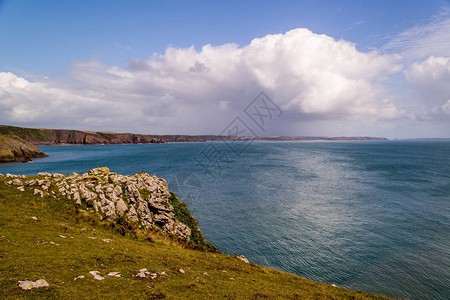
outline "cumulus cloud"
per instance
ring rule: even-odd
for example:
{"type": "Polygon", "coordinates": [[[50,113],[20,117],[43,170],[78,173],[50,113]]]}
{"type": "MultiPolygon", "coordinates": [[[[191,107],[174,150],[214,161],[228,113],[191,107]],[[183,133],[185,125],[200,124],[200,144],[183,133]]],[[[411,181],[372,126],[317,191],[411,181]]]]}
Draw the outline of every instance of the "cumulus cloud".
{"type": "Polygon", "coordinates": [[[155,54],[147,59],[129,59],[126,68],[105,65],[97,61],[78,62],[71,66],[67,81],[41,78],[31,81],[11,73],[0,73],[0,115],[4,123],[51,127],[64,127],[99,130],[125,130],[158,133],[217,133],[245,107],[260,91],[264,91],[272,97],[292,121],[305,119],[322,120],[394,119],[405,115],[386,94],[385,82],[389,75],[399,71],[398,57],[394,55],[382,55],[376,52],[359,52],[353,43],[313,33],[306,29],[296,29],[285,33],[270,35],[255,39],[242,48],[235,44],[226,44],[218,46],[206,45],[198,51],[193,47],[180,49],[169,47],[164,54],[155,54]]]}
{"type": "Polygon", "coordinates": [[[440,108],[446,113],[448,109],[447,106],[450,95],[450,57],[433,57],[433,56],[423,61],[413,63],[405,72],[405,75],[408,81],[418,90],[425,105],[432,111],[437,114],[440,108]]]}

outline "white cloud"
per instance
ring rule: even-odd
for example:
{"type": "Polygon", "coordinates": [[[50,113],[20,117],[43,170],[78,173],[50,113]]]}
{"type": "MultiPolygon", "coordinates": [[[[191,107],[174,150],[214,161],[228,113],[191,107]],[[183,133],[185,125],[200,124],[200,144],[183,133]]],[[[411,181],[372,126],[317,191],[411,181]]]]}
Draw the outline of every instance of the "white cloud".
{"type": "Polygon", "coordinates": [[[447,114],[450,114],[450,98],[445,104],[441,106],[442,110],[447,114]]]}
{"type": "Polygon", "coordinates": [[[404,72],[407,79],[419,92],[424,103],[432,112],[437,113],[439,108],[444,107],[445,103],[450,97],[450,57],[431,57],[423,61],[414,63],[404,72]]]}
{"type": "Polygon", "coordinates": [[[398,109],[393,101],[386,101],[385,80],[390,75],[400,70],[396,57],[372,52],[366,53],[358,51],[352,43],[313,33],[306,29],[296,29],[283,34],[268,35],[254,40],[243,48],[235,44],[227,44],[218,46],[206,45],[198,52],[194,47],[178,49],[169,46],[164,54],[154,55],[146,60],[130,59],[125,69],[114,66],[106,66],[97,61],[77,62],[70,68],[68,81],[38,78],[34,81],[29,81],[11,73],[0,73],[0,115],[3,123],[14,123],[22,125],[54,127],[65,127],[98,130],[112,130],[161,133],[218,133],[261,91],[267,92],[287,113],[288,117],[298,121],[304,118],[322,120],[395,119],[403,116],[404,112],[398,109]]]}

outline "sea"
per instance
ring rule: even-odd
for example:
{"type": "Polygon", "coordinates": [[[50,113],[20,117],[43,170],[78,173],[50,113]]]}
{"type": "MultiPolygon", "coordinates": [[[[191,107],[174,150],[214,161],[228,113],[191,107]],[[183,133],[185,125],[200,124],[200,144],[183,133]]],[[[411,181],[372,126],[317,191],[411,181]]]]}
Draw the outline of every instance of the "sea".
{"type": "Polygon", "coordinates": [[[395,141],[295,142],[241,141],[236,142],[172,143],[165,144],[44,146],[38,147],[50,157],[34,159],[31,163],[9,163],[0,165],[0,173],[33,175],[39,172],[84,173],[96,167],[107,167],[120,174],[133,174],[142,171],[167,179],[170,189],[178,194],[198,220],[202,231],[208,240],[230,255],[245,255],[251,262],[299,275],[315,281],[333,284],[350,289],[396,297],[419,299],[450,299],[450,141],[395,141]]]}

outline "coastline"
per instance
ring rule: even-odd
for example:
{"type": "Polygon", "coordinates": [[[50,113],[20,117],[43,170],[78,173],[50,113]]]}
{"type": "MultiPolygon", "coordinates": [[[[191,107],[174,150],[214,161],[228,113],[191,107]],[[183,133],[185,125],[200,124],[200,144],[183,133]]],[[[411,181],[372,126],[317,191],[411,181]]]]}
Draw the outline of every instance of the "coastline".
{"type": "MultiPolygon", "coordinates": [[[[385,296],[353,291],[334,285],[315,282],[293,274],[249,263],[243,256],[234,256],[187,247],[175,240],[156,231],[134,236],[127,231],[133,228],[119,220],[111,223],[112,219],[96,217],[95,210],[85,205],[91,196],[84,194],[89,183],[104,180],[128,185],[133,176],[124,176],[110,172],[105,168],[98,168],[86,174],[73,174],[69,175],[42,173],[34,176],[12,175],[0,176],[0,218],[3,222],[0,248],[5,255],[0,263],[2,274],[0,295],[3,299],[40,296],[61,298],[112,297],[127,297],[131,294],[139,298],[222,298],[247,299],[268,298],[287,299],[314,298],[389,299],[385,296]],[[15,268],[5,268],[5,262],[14,264],[15,268]],[[65,188],[67,181],[76,183],[65,188]],[[80,198],[72,191],[79,190],[80,198]],[[45,285],[34,284],[45,280],[45,285]],[[24,287],[24,282],[31,284],[24,287]]],[[[139,172],[135,179],[144,178],[164,188],[165,181],[139,172]]],[[[166,212],[168,207],[163,207],[156,201],[153,205],[166,212]]],[[[124,189],[124,195],[133,196],[124,189]]],[[[117,195],[114,188],[110,196],[117,195]]],[[[161,197],[167,193],[162,191],[161,197]]]]}

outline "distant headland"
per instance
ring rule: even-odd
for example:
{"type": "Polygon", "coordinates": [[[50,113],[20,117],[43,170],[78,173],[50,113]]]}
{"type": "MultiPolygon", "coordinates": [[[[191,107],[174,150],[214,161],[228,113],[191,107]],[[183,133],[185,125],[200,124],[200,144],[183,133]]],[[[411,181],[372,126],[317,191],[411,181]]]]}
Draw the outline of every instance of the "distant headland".
{"type": "Polygon", "coordinates": [[[52,129],[28,128],[0,125],[0,134],[13,134],[35,145],[47,145],[82,144],[86,145],[109,144],[136,144],[182,142],[205,142],[209,141],[242,140],[257,140],[280,141],[298,141],[327,140],[331,141],[350,140],[388,140],[383,137],[331,137],[309,136],[301,137],[283,136],[255,137],[228,136],[226,135],[155,135],[127,133],[103,132],[85,131],[62,129],[52,129]]]}
{"type": "Polygon", "coordinates": [[[380,137],[319,137],[315,136],[297,137],[286,136],[252,137],[231,136],[223,135],[156,135],[125,133],[84,131],[65,129],[55,129],[27,128],[3,125],[0,125],[0,155],[0,162],[23,161],[29,161],[29,158],[47,156],[35,146],[50,145],[91,145],[114,144],[159,144],[177,142],[197,142],[220,141],[243,141],[250,140],[273,141],[326,141],[387,140],[386,138],[380,137]]]}

